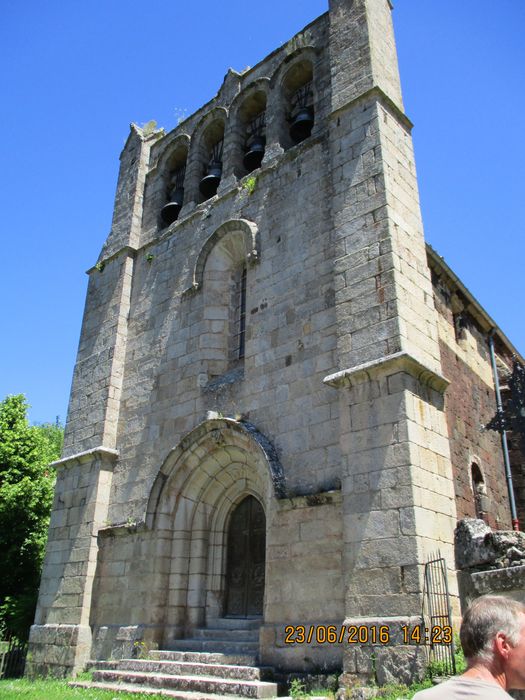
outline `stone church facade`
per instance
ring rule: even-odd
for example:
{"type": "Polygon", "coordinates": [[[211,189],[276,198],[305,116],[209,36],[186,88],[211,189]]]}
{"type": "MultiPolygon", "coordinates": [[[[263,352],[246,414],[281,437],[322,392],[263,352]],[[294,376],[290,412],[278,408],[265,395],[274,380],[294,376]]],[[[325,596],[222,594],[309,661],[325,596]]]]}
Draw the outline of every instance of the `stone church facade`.
{"type": "MultiPolygon", "coordinates": [[[[513,346],[437,254],[424,243],[409,121],[403,111],[389,0],[330,0],[330,10],[253,68],[240,73],[229,70],[217,96],[169,133],[133,125],[122,155],[112,228],[90,279],[68,414],[63,456],[57,465],[57,484],[36,619],[31,634],[31,671],[62,674],[81,669],[88,659],[128,656],[137,642],[163,650],[224,618],[258,620],[258,662],[286,671],[343,670],[347,679],[369,680],[375,674],[367,645],[285,642],[285,626],[388,626],[391,643],[376,648],[376,665],[417,669],[423,650],[401,644],[400,625],[417,625],[422,611],[424,562],[438,549],[448,562],[451,591],[455,596],[453,533],[458,518],[481,516],[495,528],[511,528],[499,435],[480,429],[496,412],[488,339],[492,333],[500,369],[509,366],[513,346]]],[[[523,482],[516,466],[517,501],[523,509],[523,482]]]]}

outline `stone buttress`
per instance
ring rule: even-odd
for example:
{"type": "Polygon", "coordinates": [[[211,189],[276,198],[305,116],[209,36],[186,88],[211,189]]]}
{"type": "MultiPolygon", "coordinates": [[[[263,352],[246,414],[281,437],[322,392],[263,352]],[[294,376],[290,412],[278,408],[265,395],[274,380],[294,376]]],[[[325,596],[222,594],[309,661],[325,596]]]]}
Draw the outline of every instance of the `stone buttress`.
{"type": "Polygon", "coordinates": [[[409,121],[403,111],[389,3],[385,0],[331,1],[331,30],[332,108],[330,129],[333,187],[332,217],[336,243],[335,277],[339,370],[324,381],[340,390],[344,551],[345,625],[389,628],[389,644],[375,646],[348,645],[344,652],[344,671],[347,682],[376,680],[381,684],[395,679],[407,681],[422,671],[424,650],[404,645],[400,627],[420,624],[423,599],[423,563],[439,549],[453,571],[453,536],[456,514],[444,403],[447,381],[441,374],[436,318],[430,274],[426,260],[409,121]]]}

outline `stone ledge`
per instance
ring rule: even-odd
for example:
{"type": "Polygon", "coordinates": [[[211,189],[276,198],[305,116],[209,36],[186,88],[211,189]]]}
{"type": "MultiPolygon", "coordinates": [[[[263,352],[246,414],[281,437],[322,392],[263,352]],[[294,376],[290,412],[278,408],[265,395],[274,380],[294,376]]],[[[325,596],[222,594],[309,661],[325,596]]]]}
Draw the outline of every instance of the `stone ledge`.
{"type": "Polygon", "coordinates": [[[150,527],[149,529],[144,520],[139,520],[137,521],[132,521],[124,523],[116,523],[105,527],[101,527],[98,531],[98,538],[107,538],[118,537],[133,534],[150,532],[150,527]]]}
{"type": "Polygon", "coordinates": [[[99,446],[89,450],[66,457],[62,458],[51,463],[50,466],[57,468],[68,466],[75,462],[80,464],[92,461],[95,457],[99,456],[103,461],[114,462],[119,458],[119,451],[101,446],[99,446]]]}
{"type": "Polygon", "coordinates": [[[357,104],[370,98],[374,98],[390,111],[407,130],[410,133],[414,125],[411,121],[395,102],[378,86],[374,86],[347,102],[330,113],[329,118],[333,120],[337,118],[341,113],[351,109],[357,104]]]}
{"type": "Polygon", "coordinates": [[[490,571],[476,572],[471,574],[472,582],[475,590],[480,595],[491,593],[502,593],[505,591],[516,592],[525,590],[525,566],[521,565],[490,571]]]}
{"type": "Polygon", "coordinates": [[[336,388],[351,387],[357,384],[376,379],[387,374],[398,372],[405,372],[413,376],[422,383],[441,393],[445,391],[450,382],[444,377],[420,362],[406,352],[399,352],[391,355],[328,375],[322,380],[326,384],[336,388]]]}
{"type": "Polygon", "coordinates": [[[86,274],[89,275],[94,272],[97,271],[101,272],[106,264],[111,261],[123,254],[127,254],[130,258],[135,258],[137,253],[137,249],[131,246],[126,245],[106,257],[101,258],[95,265],[86,270],[86,274]],[[102,264],[102,270],[100,267],[96,267],[102,264]]]}

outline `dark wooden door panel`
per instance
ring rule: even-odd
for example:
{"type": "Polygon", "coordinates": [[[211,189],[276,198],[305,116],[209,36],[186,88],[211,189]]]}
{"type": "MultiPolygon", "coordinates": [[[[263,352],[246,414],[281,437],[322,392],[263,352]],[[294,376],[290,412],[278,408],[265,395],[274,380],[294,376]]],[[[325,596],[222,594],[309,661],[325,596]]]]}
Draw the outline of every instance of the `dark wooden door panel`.
{"type": "Polygon", "coordinates": [[[231,517],[228,536],[226,608],[226,616],[242,617],[262,615],[263,611],[265,564],[265,538],[266,528],[264,511],[260,503],[253,496],[247,496],[235,509],[231,517]]]}

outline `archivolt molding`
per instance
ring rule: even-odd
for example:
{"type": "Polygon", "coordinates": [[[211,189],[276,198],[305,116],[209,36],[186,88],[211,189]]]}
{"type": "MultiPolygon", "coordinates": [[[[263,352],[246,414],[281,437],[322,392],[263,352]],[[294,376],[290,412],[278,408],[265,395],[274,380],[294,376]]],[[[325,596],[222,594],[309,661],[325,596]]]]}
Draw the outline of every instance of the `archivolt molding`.
{"type": "Polygon", "coordinates": [[[252,493],[266,507],[271,496],[282,498],[286,496],[284,473],[273,444],[251,424],[227,418],[206,420],[183,438],[167,457],[158,474],[151,491],[147,509],[146,522],[148,527],[162,527],[163,516],[177,519],[182,516],[187,524],[193,519],[198,511],[197,504],[203,504],[213,512],[221,502],[234,504],[244,494],[252,493]],[[182,512],[187,508],[191,510],[192,514],[182,512]]]}
{"type": "Polygon", "coordinates": [[[217,244],[229,234],[239,232],[243,235],[244,243],[244,249],[243,253],[245,260],[248,265],[253,265],[259,261],[259,235],[257,225],[254,223],[244,219],[235,219],[224,223],[205,241],[198,254],[194,268],[192,286],[186,289],[183,296],[190,295],[198,291],[202,288],[204,273],[206,262],[211,252],[217,244]]]}
{"type": "Polygon", "coordinates": [[[224,107],[220,106],[216,106],[204,114],[195,126],[192,133],[192,141],[195,142],[200,138],[208,126],[215,121],[222,121],[225,125],[227,124],[229,111],[224,107]]]}
{"type": "Polygon", "coordinates": [[[242,105],[246,99],[256,92],[263,92],[267,97],[270,89],[270,78],[266,77],[261,77],[251,82],[238,93],[232,101],[230,107],[230,114],[236,114],[238,110],[242,105]]]}
{"type": "Polygon", "coordinates": [[[294,50],[284,58],[274,72],[270,80],[272,88],[281,84],[285,75],[292,66],[292,65],[305,59],[309,60],[312,64],[314,66],[320,51],[319,49],[312,45],[305,45],[294,50]]]}
{"type": "Polygon", "coordinates": [[[168,162],[174,152],[180,148],[184,148],[189,152],[191,139],[189,135],[185,133],[178,133],[167,143],[166,143],[162,153],[159,157],[156,165],[156,169],[161,172],[165,170],[168,162]]]}

